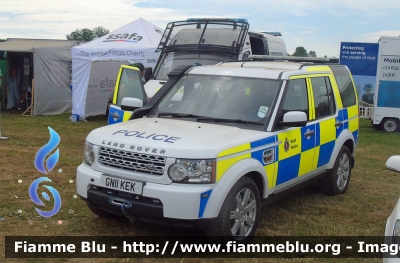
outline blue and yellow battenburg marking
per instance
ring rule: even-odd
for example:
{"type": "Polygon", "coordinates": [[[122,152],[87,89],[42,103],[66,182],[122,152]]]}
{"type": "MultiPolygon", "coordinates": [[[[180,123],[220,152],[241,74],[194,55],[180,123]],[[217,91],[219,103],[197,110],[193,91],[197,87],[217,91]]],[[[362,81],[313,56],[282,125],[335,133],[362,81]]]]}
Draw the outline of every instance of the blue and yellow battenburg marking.
{"type": "Polygon", "coordinates": [[[224,150],[218,156],[218,158],[236,155],[233,157],[217,161],[217,183],[229,168],[240,160],[252,158],[260,161],[263,165],[268,178],[269,188],[274,187],[295,178],[306,174],[329,163],[335,146],[336,140],[343,130],[347,129],[353,134],[355,142],[357,142],[358,134],[358,108],[357,105],[345,109],[341,109],[336,117],[328,118],[317,123],[311,124],[301,128],[283,132],[257,141],[247,143],[224,150]],[[265,152],[271,149],[273,150],[273,160],[265,160],[265,152]],[[342,122],[342,125],[336,126],[336,122],[342,122]]]}

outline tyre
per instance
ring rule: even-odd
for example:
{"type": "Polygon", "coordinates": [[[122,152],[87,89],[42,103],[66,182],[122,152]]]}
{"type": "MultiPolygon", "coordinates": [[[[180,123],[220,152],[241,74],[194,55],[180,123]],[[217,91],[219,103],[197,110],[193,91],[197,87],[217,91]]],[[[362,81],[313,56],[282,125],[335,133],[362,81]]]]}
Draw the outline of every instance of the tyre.
{"type": "Polygon", "coordinates": [[[327,176],[320,180],[319,184],[322,191],[327,194],[331,195],[335,195],[342,194],[346,192],[349,184],[351,175],[352,161],[351,154],[347,146],[343,145],[338,155],[333,168],[328,174],[327,176]]]}
{"type": "Polygon", "coordinates": [[[218,236],[223,237],[227,240],[232,240],[243,243],[248,242],[254,234],[257,228],[260,216],[260,211],[261,203],[258,189],[254,181],[247,177],[243,177],[237,181],[228,194],[222,206],[218,216],[209,226],[206,230],[206,234],[209,236],[218,236]]]}
{"type": "Polygon", "coordinates": [[[398,131],[399,129],[399,120],[398,120],[394,118],[386,118],[381,122],[380,127],[381,129],[385,131],[390,132],[398,131]]]}

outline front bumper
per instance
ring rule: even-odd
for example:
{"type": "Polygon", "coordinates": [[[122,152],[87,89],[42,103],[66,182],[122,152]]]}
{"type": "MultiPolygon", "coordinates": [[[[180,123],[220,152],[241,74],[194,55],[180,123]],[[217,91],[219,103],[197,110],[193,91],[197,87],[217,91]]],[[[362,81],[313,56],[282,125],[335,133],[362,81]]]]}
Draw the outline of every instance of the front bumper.
{"type": "MultiPolygon", "coordinates": [[[[209,196],[214,187],[214,184],[195,185],[189,184],[171,184],[167,185],[148,182],[143,186],[143,191],[141,196],[131,194],[105,188],[101,182],[101,172],[94,171],[92,168],[85,164],[81,164],[77,169],[76,182],[77,192],[84,200],[105,211],[120,215],[124,215],[120,205],[125,201],[132,204],[130,208],[124,207],[125,212],[130,213],[138,217],[142,216],[168,219],[189,220],[198,220],[203,218],[203,213],[207,205],[208,197],[205,201],[205,197],[209,196]]],[[[213,211],[211,218],[217,217],[219,211],[213,211]]],[[[127,179],[134,180],[134,178],[125,178],[127,179]]]]}
{"type": "Polygon", "coordinates": [[[183,220],[179,219],[167,218],[163,216],[163,205],[160,203],[154,203],[153,199],[142,197],[138,199],[127,196],[123,193],[112,190],[97,187],[97,189],[88,189],[88,199],[81,198],[90,205],[96,208],[115,215],[132,217],[136,220],[151,223],[159,224],[174,227],[197,228],[206,228],[211,219],[207,219],[203,218],[190,220],[186,219],[183,220]],[[108,201],[111,199],[124,200],[124,202],[128,202],[131,206],[122,208],[122,206],[114,205],[108,201]]]}

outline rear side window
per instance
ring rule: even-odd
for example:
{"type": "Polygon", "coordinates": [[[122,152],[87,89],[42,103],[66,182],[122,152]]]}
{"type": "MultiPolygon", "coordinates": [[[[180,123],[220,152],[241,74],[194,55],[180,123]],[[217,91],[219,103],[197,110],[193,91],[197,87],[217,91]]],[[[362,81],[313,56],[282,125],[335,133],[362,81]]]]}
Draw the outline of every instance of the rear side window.
{"type": "Polygon", "coordinates": [[[334,74],[336,81],[338,85],[342,102],[344,108],[349,107],[355,105],[356,105],[356,96],[354,87],[351,78],[350,73],[345,67],[341,66],[330,66],[334,74]]]}
{"type": "Polygon", "coordinates": [[[317,119],[332,115],[335,113],[335,106],[333,94],[331,86],[328,77],[312,77],[311,80],[314,98],[315,110],[316,117],[317,119]]]}

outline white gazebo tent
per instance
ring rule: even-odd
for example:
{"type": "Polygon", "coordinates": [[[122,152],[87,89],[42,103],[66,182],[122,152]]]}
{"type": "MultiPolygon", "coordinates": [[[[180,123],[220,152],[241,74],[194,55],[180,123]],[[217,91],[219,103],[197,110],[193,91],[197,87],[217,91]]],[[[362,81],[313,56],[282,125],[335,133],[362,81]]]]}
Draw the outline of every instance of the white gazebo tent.
{"type": "Polygon", "coordinates": [[[154,67],[160,54],[155,52],[163,34],[163,29],[142,18],[139,18],[129,24],[91,42],[72,48],[72,114],[79,115],[79,119],[84,120],[86,117],[104,114],[109,96],[114,89],[115,83],[120,65],[138,62],[142,63],[146,67],[154,67]]]}

